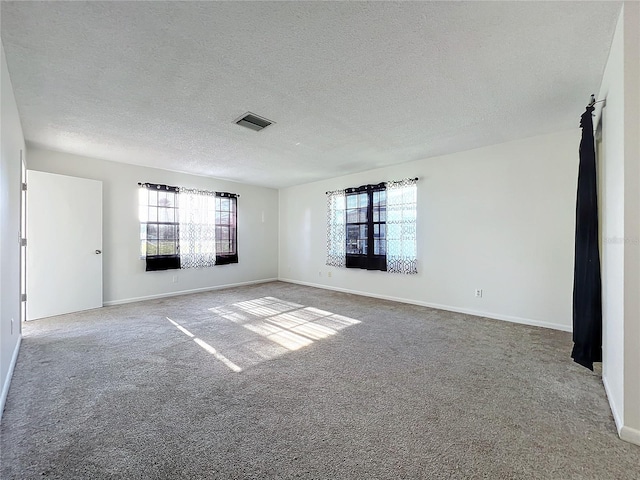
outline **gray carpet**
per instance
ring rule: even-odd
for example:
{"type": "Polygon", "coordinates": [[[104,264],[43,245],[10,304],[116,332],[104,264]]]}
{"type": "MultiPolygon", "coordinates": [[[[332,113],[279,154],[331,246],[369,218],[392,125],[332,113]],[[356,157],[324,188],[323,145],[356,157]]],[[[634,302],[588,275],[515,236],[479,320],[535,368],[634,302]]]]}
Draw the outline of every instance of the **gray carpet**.
{"type": "Polygon", "coordinates": [[[179,478],[260,479],[430,479],[449,478],[530,479],[640,479],[640,448],[619,440],[599,376],[570,361],[571,334],[277,282],[271,283],[111,307],[30,322],[24,326],[24,337],[0,429],[2,478],[162,479],[179,478]]]}

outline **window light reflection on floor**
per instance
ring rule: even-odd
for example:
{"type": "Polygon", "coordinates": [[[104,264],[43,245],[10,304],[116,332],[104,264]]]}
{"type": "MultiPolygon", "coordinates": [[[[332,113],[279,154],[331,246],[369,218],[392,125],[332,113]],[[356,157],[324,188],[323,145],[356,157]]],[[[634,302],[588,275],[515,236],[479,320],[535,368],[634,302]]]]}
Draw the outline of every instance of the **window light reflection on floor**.
{"type": "Polygon", "coordinates": [[[190,338],[204,350],[235,372],[240,372],[248,366],[272,359],[289,352],[301,349],[321,340],[337,335],[340,330],[362,322],[355,319],[316,308],[282,300],[272,297],[263,297],[229,305],[208,309],[215,317],[179,320],[181,323],[166,317],[177,329],[190,338]],[[213,347],[211,343],[220,346],[225,355],[213,347]],[[188,324],[191,331],[197,329],[197,335],[184,327],[188,324]]]}
{"type": "Polygon", "coordinates": [[[235,372],[241,372],[242,368],[235,364],[223,355],[218,352],[210,345],[206,342],[197,337],[185,328],[179,324],[168,317],[166,317],[168,321],[172,323],[177,328],[188,336],[193,339],[195,343],[219,360],[232,370],[235,372]]]}
{"type": "Polygon", "coordinates": [[[360,323],[358,320],[315,308],[277,299],[273,297],[264,297],[257,299],[235,303],[231,305],[210,309],[211,312],[233,322],[241,325],[245,328],[266,338],[290,350],[296,350],[311,344],[315,341],[337,334],[339,330],[360,323]]]}

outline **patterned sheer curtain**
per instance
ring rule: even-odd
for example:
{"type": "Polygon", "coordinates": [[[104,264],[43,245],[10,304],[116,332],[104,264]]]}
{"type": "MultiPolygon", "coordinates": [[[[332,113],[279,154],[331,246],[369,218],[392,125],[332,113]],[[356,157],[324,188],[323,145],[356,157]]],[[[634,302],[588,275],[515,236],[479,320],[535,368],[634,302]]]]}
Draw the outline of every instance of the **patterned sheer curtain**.
{"type": "Polygon", "coordinates": [[[344,189],[335,191],[327,192],[327,257],[326,264],[330,266],[340,267],[344,267],[346,262],[346,197],[344,189]]]}
{"type": "Polygon", "coordinates": [[[387,257],[387,271],[394,273],[417,274],[416,218],[417,198],[417,179],[403,179],[405,180],[387,182],[387,219],[386,223],[387,257]]]}
{"type": "Polygon", "coordinates": [[[181,268],[189,268],[210,267],[215,265],[216,260],[215,241],[215,192],[192,189],[180,188],[178,197],[180,214],[179,221],[180,252],[181,268]]]}

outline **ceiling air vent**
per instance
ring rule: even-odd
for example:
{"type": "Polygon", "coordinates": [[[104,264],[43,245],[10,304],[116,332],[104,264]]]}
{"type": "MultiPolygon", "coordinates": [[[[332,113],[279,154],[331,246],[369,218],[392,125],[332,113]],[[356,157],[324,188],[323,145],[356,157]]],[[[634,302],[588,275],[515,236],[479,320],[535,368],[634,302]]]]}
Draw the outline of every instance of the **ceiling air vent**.
{"type": "Polygon", "coordinates": [[[250,112],[248,112],[235,121],[236,125],[237,124],[251,129],[255,131],[260,131],[273,123],[275,123],[267,119],[259,116],[250,112]]]}

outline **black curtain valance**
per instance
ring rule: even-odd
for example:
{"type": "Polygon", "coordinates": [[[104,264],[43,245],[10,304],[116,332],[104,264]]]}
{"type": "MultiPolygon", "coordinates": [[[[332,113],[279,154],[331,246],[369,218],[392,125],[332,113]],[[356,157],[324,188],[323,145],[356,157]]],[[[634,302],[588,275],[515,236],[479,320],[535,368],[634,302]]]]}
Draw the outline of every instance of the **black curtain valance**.
{"type": "Polygon", "coordinates": [[[173,269],[181,269],[181,264],[179,255],[159,255],[155,256],[146,256],[146,271],[157,271],[173,269]]]}
{"type": "Polygon", "coordinates": [[[237,198],[240,196],[237,194],[226,192],[215,192],[216,196],[220,197],[237,198]]]}
{"type": "Polygon", "coordinates": [[[161,190],[174,192],[175,193],[179,192],[179,187],[175,186],[170,186],[162,184],[148,183],[143,183],[139,182],[138,185],[144,188],[161,190]]]}
{"type": "Polygon", "coordinates": [[[346,194],[363,192],[379,190],[382,190],[386,188],[386,182],[382,182],[374,185],[373,184],[358,186],[360,187],[353,187],[345,189],[346,194]]]}

